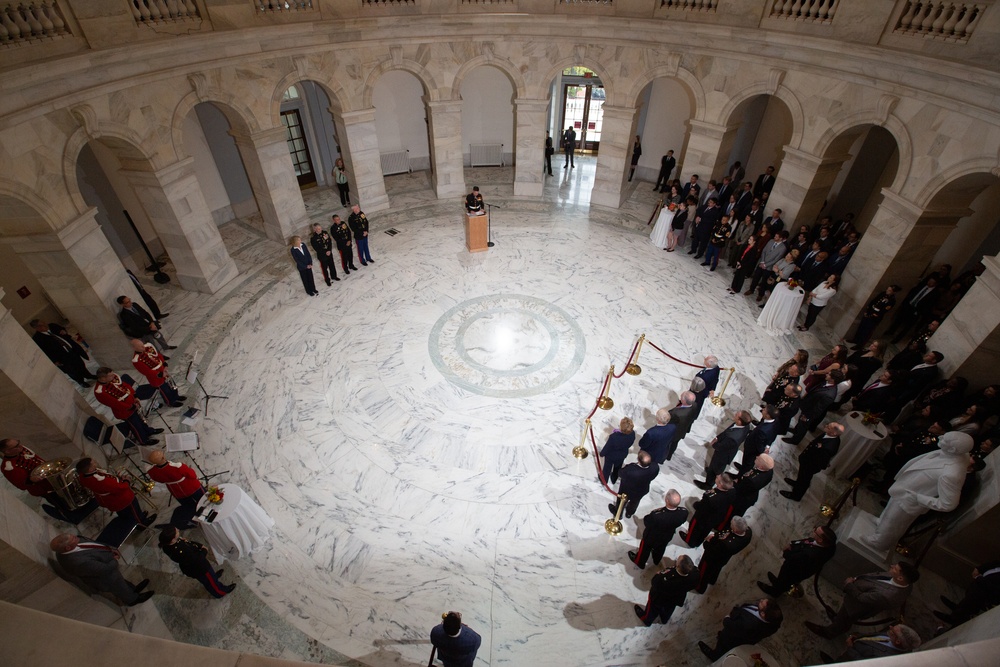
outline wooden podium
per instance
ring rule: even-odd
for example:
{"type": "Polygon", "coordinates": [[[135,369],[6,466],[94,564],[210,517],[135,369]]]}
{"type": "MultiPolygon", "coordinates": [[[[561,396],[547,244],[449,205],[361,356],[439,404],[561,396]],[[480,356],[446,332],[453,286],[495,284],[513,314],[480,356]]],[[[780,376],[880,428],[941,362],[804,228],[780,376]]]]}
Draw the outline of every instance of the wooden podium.
{"type": "Polygon", "coordinates": [[[466,245],[469,252],[478,252],[488,250],[488,240],[487,215],[472,215],[466,214],[465,230],[466,240],[466,245]]]}

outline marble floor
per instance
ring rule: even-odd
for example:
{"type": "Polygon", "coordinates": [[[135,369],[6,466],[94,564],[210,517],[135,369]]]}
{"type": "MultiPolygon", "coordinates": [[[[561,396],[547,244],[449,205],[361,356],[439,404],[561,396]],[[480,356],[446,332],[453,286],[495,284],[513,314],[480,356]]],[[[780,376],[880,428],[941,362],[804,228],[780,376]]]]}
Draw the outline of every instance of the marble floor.
{"type": "MultiPolygon", "coordinates": [[[[178,640],[335,664],[426,665],[429,629],[451,608],[484,637],[477,666],[706,664],[696,641],[712,638],[731,605],[760,597],[754,582],[776,567],[782,545],[809,532],[819,504],[840,492],[843,483],[820,476],[800,506],[780,497],[774,483],[748,517],[756,538],[705,596],[692,595],[667,626],[642,627],[631,604],[644,601],[654,567],[640,571],[627,560],[644,516],[670,487],[678,489],[690,504],[701,492],[693,485],[722,409],[708,409],[617,538],[603,531],[610,496],[597,481],[593,457],[578,461],[572,454],[610,363],[620,371],[639,333],[677,358],[698,362],[710,352],[737,371],[727,390],[727,412],[753,405],[774,368],[801,345],[819,353],[830,341],[822,325],[805,335],[761,336],[752,302],[727,294],[728,270],[710,273],[683,253],[666,253],[649,243],[647,222],[656,198],[649,183],[638,183],[621,210],[589,208],[595,158],[580,158],[576,167],[547,179],[542,199],[514,198],[511,169],[469,169],[466,178],[493,204],[493,249],[476,255],[465,252],[459,201],[437,201],[424,173],[387,178],[391,209],[370,215],[372,264],[307,298],[285,248],[265,238],[258,220],[233,221],[220,230],[241,274],[212,297],[157,285],[157,295],[172,314],[165,327],[182,363],[197,357],[206,388],[230,398],[214,402],[197,427],[202,441],[199,464],[248,490],[277,524],[267,546],[225,568],[242,585],[230,599],[214,602],[150,548],[138,556],[144,570],[154,572],[155,605],[178,640]]],[[[601,442],[623,416],[631,416],[640,433],[652,425],[656,408],[673,405],[695,371],[645,346],[639,360],[643,373],[613,381],[614,408],[594,415],[595,432],[601,442]]],[[[802,629],[802,619],[821,619],[811,593],[801,600],[784,600],[786,626],[765,645],[781,665],[810,664],[821,647],[836,653],[837,643],[817,641],[802,629]]],[[[314,221],[342,212],[335,194],[317,188],[305,194],[314,221]]],[[[794,451],[778,446],[776,480],[794,471],[794,451]]],[[[675,537],[665,560],[701,551],[682,548],[675,537]]],[[[826,583],[824,595],[837,604],[836,588],[826,583]]],[[[176,428],[180,415],[168,412],[167,421],[176,428]]]]}

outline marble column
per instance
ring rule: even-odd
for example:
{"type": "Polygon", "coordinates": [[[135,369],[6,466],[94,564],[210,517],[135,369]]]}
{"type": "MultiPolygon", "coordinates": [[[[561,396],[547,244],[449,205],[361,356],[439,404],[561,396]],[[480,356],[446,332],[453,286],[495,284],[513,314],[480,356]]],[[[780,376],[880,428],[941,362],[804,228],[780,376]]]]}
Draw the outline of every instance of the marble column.
{"type": "Polygon", "coordinates": [[[425,101],[428,111],[428,122],[431,147],[432,173],[432,183],[438,198],[443,199],[463,196],[467,193],[464,177],[462,123],[462,101],[447,100],[449,101],[425,101]]]}
{"type": "Polygon", "coordinates": [[[603,124],[594,183],[590,203],[615,208],[619,208],[628,195],[627,184],[629,154],[638,110],[632,107],[616,107],[605,104],[603,108],[603,124]]]}
{"type": "Polygon", "coordinates": [[[1000,259],[996,257],[985,257],[982,262],[986,269],[928,342],[928,347],[944,353],[944,360],[940,363],[945,376],[957,374],[967,378],[975,386],[996,383],[996,369],[1000,360],[1000,259]]]}
{"type": "Polygon", "coordinates": [[[698,174],[700,183],[705,184],[716,174],[722,174],[728,167],[726,162],[736,139],[739,125],[726,126],[690,119],[687,147],[678,168],[671,174],[672,178],[680,179],[682,183],[686,183],[692,174],[698,174]]]}
{"type": "Polygon", "coordinates": [[[915,284],[959,219],[969,214],[969,210],[924,210],[888,189],[882,189],[883,199],[843,275],[838,295],[832,299],[821,315],[831,326],[838,336],[845,336],[852,331],[854,323],[869,300],[893,282],[905,289],[915,284]]]}
{"type": "Polygon", "coordinates": [[[92,208],[61,229],[50,234],[12,237],[5,239],[38,279],[51,303],[79,330],[90,346],[96,359],[102,364],[119,368],[130,367],[131,351],[114,315],[120,309],[115,299],[122,294],[135,295],[134,288],[128,278],[124,268],[95,219],[97,208],[92,208]]]}
{"type": "Polygon", "coordinates": [[[235,263],[229,255],[211,215],[193,168],[194,158],[187,158],[157,171],[122,171],[134,189],[176,270],[179,283],[185,289],[213,294],[238,274],[235,263]]]}
{"type": "Polygon", "coordinates": [[[245,134],[235,130],[230,130],[239,151],[262,216],[266,235],[271,239],[286,244],[291,236],[306,230],[309,221],[288,148],[285,127],[278,127],[251,134],[245,134]]]}
{"type": "Polygon", "coordinates": [[[832,187],[849,155],[840,155],[823,158],[801,151],[785,145],[781,167],[780,178],[776,179],[773,190],[769,197],[766,208],[767,216],[774,207],[783,209],[782,217],[792,229],[804,224],[811,225],[818,219],[832,187]]]}
{"type": "MultiPolygon", "coordinates": [[[[5,432],[0,437],[16,437],[45,458],[54,458],[60,456],[80,456],[82,451],[79,446],[83,425],[87,417],[95,414],[76,388],[76,383],[69,378],[51,362],[7,308],[0,305],[0,340],[4,341],[0,349],[0,371],[44,416],[69,442],[64,444],[42,443],[32,440],[31,433],[5,432]]],[[[0,300],[4,293],[0,289],[0,300]]]]}
{"type": "MultiPolygon", "coordinates": [[[[549,100],[533,100],[517,99],[515,103],[515,115],[514,192],[515,196],[541,197],[545,178],[544,169],[544,138],[549,100]]],[[[558,137],[553,137],[553,145],[557,151],[553,158],[554,163],[558,156],[558,137]]]]}
{"type": "Polygon", "coordinates": [[[388,209],[389,204],[382,172],[375,118],[375,108],[370,108],[341,114],[343,132],[338,128],[342,151],[345,155],[345,162],[353,167],[354,182],[351,184],[354,195],[351,202],[357,202],[366,213],[388,209]]]}

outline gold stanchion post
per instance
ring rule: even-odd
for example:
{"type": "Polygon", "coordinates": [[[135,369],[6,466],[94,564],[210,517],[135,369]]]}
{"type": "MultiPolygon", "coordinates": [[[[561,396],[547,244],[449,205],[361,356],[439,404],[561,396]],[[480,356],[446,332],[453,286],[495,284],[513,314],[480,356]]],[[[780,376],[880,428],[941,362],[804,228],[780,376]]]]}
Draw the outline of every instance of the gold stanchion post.
{"type": "Polygon", "coordinates": [[[729,368],[727,376],[720,391],[710,399],[714,406],[725,406],[726,402],[723,396],[735,371],[735,368],[729,368]]]}
{"type": "Polygon", "coordinates": [[[860,478],[856,477],[852,479],[851,486],[841,494],[833,504],[823,504],[820,508],[820,514],[825,518],[830,519],[828,526],[838,517],[843,506],[854,491],[859,486],[861,482],[860,478]]]}
{"type": "Polygon", "coordinates": [[[586,447],[586,439],[591,427],[591,421],[589,417],[585,421],[585,425],[581,439],[580,444],[573,449],[573,453],[574,457],[581,460],[587,458],[588,454],[588,451],[586,447]]]}
{"type": "Polygon", "coordinates": [[[639,357],[640,352],[645,339],[645,334],[643,333],[639,339],[635,355],[630,363],[626,367],[626,372],[633,376],[638,376],[641,372],[641,367],[636,363],[639,357]]]}
{"type": "Polygon", "coordinates": [[[605,393],[598,399],[598,407],[604,410],[609,410],[614,407],[614,402],[609,395],[611,383],[614,373],[614,365],[611,365],[608,372],[606,380],[606,386],[605,393]]]}
{"type": "Polygon", "coordinates": [[[606,520],[604,526],[607,533],[614,536],[621,534],[624,529],[620,520],[622,513],[623,513],[627,498],[626,494],[620,494],[616,497],[618,498],[618,503],[615,515],[613,518],[606,520]]]}

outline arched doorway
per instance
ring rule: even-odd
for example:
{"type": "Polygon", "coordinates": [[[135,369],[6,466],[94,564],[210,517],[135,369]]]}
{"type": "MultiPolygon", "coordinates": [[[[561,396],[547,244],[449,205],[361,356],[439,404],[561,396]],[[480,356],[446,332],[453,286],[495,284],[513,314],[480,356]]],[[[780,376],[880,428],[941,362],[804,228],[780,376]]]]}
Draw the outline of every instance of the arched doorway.
{"type": "Polygon", "coordinates": [[[515,89],[508,76],[500,69],[490,66],[479,66],[468,72],[461,82],[460,93],[462,100],[462,121],[463,165],[471,167],[511,165],[514,157],[514,107],[515,89]]]}
{"type": "MultiPolygon", "coordinates": [[[[678,80],[670,77],[659,77],[647,84],[640,94],[636,104],[639,110],[636,133],[641,137],[642,154],[638,161],[634,180],[655,182],[660,172],[662,157],[672,150],[675,161],[679,164],[686,148],[688,133],[688,121],[694,113],[694,101],[688,88],[678,80]]],[[[675,167],[669,175],[671,180],[679,177],[680,169],[675,167]]]]}
{"type": "Polygon", "coordinates": [[[375,123],[383,176],[390,176],[418,171],[430,171],[432,167],[431,144],[429,137],[428,112],[425,103],[426,90],[419,78],[410,72],[402,70],[391,70],[381,75],[374,85],[372,93],[372,102],[375,109],[375,123]]]}
{"type": "Polygon", "coordinates": [[[781,203],[768,201],[769,195],[779,174],[785,146],[790,142],[793,134],[793,120],[791,112],[783,101],[774,95],[760,94],[742,101],[731,113],[726,123],[729,128],[736,128],[728,151],[721,151],[713,173],[721,178],[736,161],[740,161],[745,171],[744,181],[752,181],[754,185],[754,195],[762,200],[762,206],[765,210],[776,205],[780,207],[781,203]]]}

